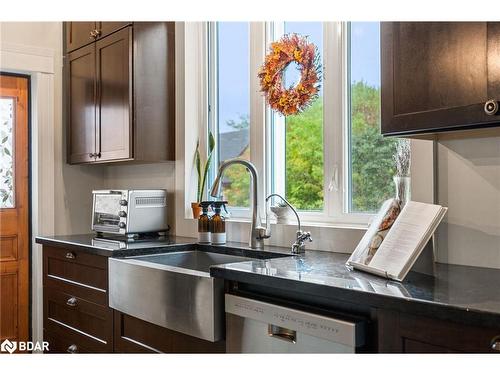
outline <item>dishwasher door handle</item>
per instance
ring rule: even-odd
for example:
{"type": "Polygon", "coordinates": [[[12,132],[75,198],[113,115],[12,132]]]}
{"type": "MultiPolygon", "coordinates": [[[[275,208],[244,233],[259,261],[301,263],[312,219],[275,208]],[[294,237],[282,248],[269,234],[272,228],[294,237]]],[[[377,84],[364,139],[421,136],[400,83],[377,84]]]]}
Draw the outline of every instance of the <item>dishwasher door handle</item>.
{"type": "Polygon", "coordinates": [[[268,324],[268,336],[286,341],[295,344],[297,339],[297,333],[296,331],[281,327],[272,324],[268,324]]]}

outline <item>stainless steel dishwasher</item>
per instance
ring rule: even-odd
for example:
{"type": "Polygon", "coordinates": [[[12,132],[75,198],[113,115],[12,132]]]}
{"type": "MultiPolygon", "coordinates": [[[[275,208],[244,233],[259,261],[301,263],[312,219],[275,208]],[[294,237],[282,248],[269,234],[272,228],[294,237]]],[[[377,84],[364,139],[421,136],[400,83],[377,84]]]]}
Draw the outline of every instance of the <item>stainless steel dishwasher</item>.
{"type": "Polygon", "coordinates": [[[302,311],[243,297],[226,294],[225,299],[226,323],[226,348],[228,353],[354,353],[356,348],[364,345],[364,322],[353,318],[352,321],[337,319],[302,311]]]}

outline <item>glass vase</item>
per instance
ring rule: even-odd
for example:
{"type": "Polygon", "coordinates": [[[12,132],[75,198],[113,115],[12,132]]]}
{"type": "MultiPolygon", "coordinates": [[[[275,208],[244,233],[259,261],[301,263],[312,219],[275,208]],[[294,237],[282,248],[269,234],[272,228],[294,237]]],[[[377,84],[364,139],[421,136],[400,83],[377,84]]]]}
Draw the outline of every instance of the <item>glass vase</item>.
{"type": "Polygon", "coordinates": [[[407,176],[394,176],[393,181],[394,179],[396,194],[396,199],[398,199],[399,200],[401,209],[403,208],[406,203],[410,200],[411,196],[410,188],[411,182],[411,178],[407,176]]]}

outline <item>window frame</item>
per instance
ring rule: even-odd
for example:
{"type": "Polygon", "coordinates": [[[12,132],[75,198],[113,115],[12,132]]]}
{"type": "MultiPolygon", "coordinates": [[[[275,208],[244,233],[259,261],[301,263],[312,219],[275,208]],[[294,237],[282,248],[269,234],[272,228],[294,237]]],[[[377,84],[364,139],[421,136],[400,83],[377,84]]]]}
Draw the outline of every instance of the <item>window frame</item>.
{"type": "MultiPolygon", "coordinates": [[[[308,211],[299,211],[300,218],[305,224],[320,225],[341,225],[366,226],[371,220],[375,213],[350,212],[350,155],[349,133],[350,127],[349,22],[323,22],[323,90],[323,101],[334,104],[323,107],[324,210],[320,212],[308,211]]],[[[256,166],[260,179],[258,189],[259,201],[264,202],[265,196],[275,191],[273,187],[275,163],[277,157],[281,160],[285,160],[283,155],[275,155],[277,132],[276,123],[282,120],[267,107],[261,93],[257,74],[270,44],[278,34],[283,34],[284,22],[249,22],[250,68],[250,161],[256,166]]],[[[206,26],[206,46],[207,102],[208,126],[201,124],[200,133],[206,141],[209,128],[214,135],[217,145],[209,172],[208,187],[215,178],[219,161],[217,105],[217,92],[214,84],[217,80],[217,69],[212,69],[217,63],[216,30],[216,22],[208,22],[206,26]]],[[[229,220],[248,221],[251,215],[250,208],[230,207],[231,213],[229,220]]],[[[259,204],[260,216],[265,215],[264,204],[259,204]]],[[[280,133],[284,134],[283,125],[280,133]]],[[[280,187],[284,190],[283,182],[280,187]]]]}

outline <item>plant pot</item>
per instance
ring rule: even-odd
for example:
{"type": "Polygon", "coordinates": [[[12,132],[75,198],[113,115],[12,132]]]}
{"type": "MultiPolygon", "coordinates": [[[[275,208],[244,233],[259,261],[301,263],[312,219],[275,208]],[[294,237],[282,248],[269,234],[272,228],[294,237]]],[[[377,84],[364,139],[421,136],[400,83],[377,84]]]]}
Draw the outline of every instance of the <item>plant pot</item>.
{"type": "Polygon", "coordinates": [[[275,215],[277,220],[277,224],[293,224],[294,222],[294,218],[293,211],[287,206],[281,207],[283,206],[271,206],[270,209],[274,214],[275,215]]]}
{"type": "Polygon", "coordinates": [[[192,202],[191,205],[193,217],[193,219],[198,219],[202,211],[202,209],[200,206],[199,202],[192,202]]]}

